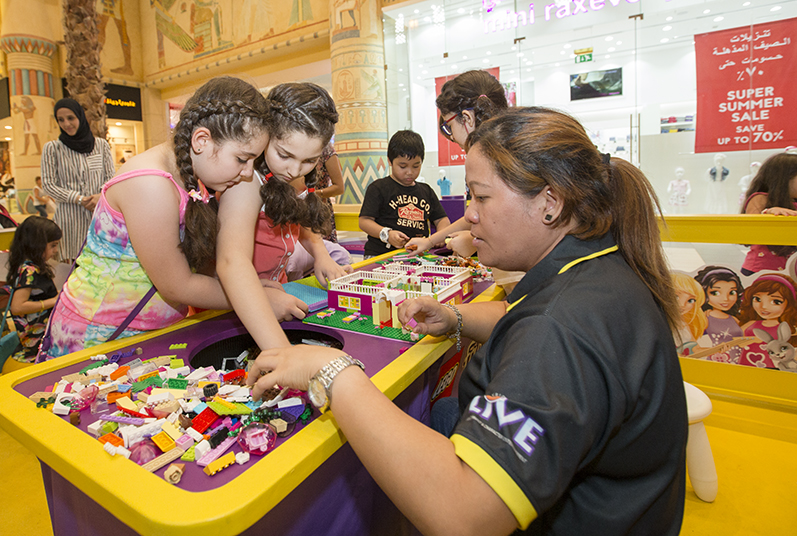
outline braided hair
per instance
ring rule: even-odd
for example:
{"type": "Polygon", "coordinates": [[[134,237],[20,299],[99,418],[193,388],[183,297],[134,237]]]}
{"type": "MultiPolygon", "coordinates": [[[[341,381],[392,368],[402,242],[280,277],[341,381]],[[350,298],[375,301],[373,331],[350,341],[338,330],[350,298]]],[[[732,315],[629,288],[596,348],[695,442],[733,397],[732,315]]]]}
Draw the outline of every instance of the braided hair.
{"type": "MultiPolygon", "coordinates": [[[[173,143],[177,166],[186,190],[201,190],[193,170],[191,138],[197,128],[204,127],[208,129],[214,143],[219,144],[229,141],[243,142],[258,134],[265,132],[266,101],[261,93],[249,83],[236,78],[225,76],[215,78],[200,87],[188,101],[181,112],[179,122],[174,130],[173,143]]],[[[218,227],[217,214],[218,204],[212,195],[209,203],[189,202],[186,209],[184,231],[181,247],[190,267],[198,272],[207,272],[215,258],[216,238],[218,227]]]]}
{"type": "Polygon", "coordinates": [[[450,113],[458,114],[465,110],[471,109],[474,113],[476,126],[507,109],[508,105],[504,88],[497,79],[486,71],[478,70],[472,70],[461,74],[455,78],[446,82],[443,86],[440,94],[436,100],[436,106],[440,110],[441,116],[450,113]]]}
{"type": "MultiPolygon", "coordinates": [[[[315,84],[309,83],[286,83],[275,86],[269,93],[267,97],[268,112],[266,122],[270,140],[284,140],[294,133],[299,132],[312,139],[319,139],[322,143],[322,147],[327,145],[332,137],[338,117],[334,101],[326,90],[315,84]]],[[[260,190],[265,215],[270,218],[275,226],[297,223],[323,235],[330,234],[332,215],[329,206],[317,195],[310,193],[303,200],[299,198],[291,185],[281,180],[266,180],[260,190]]],[[[315,167],[305,178],[305,185],[308,191],[317,187],[321,177],[315,167]]],[[[264,158],[259,158],[255,163],[255,168],[267,178],[270,174],[264,158]]]]}

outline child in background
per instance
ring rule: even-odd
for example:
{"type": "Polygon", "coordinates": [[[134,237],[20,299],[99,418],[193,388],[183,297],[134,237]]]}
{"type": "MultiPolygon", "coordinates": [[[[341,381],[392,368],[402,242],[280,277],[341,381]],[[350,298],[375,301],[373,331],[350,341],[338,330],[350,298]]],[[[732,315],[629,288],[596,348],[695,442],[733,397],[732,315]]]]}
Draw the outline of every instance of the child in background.
{"type": "Polygon", "coordinates": [[[42,186],[41,177],[37,176],[35,179],[35,185],[33,189],[33,205],[41,217],[48,217],[47,207],[50,203],[54,203],[51,197],[44,194],[42,186]]]}
{"type": "Polygon", "coordinates": [[[7,280],[14,290],[10,310],[20,342],[11,358],[23,363],[32,363],[35,359],[50,316],[57,299],[58,291],[53,281],[54,275],[52,267],[47,263],[57,255],[62,232],[52,220],[37,216],[28,216],[16,230],[10,249],[7,280]]]}
{"type": "MultiPolygon", "coordinates": [[[[792,216],[797,215],[797,148],[791,147],[784,152],[774,155],[766,160],[751,183],[747,193],[747,197],[742,209],[742,214],[768,214],[792,216]]],[[[747,276],[760,271],[780,271],[785,269],[787,259],[797,248],[787,245],[751,245],[742,266],[741,273],[747,276]]]]}
{"type": "Polygon", "coordinates": [[[376,256],[405,246],[410,239],[416,237],[428,237],[431,232],[429,222],[433,223],[437,229],[448,227],[450,222],[435,192],[429,185],[415,182],[419,175],[424,157],[424,144],[420,135],[411,130],[397,131],[391,138],[388,145],[388,160],[391,167],[391,175],[375,181],[367,188],[359,216],[359,226],[368,236],[364,251],[364,258],[376,256]]]}
{"type": "MultiPolygon", "coordinates": [[[[51,342],[45,338],[38,360],[64,355],[118,337],[127,337],[168,326],[184,318],[190,306],[207,309],[228,309],[230,305],[218,280],[211,276],[216,249],[217,223],[216,204],[207,188],[220,192],[245,179],[251,180],[255,158],[264,151],[267,141],[265,123],[266,103],[259,91],[244,81],[229,77],[217,77],[204,84],[186,103],[174,132],[173,140],[154,147],[128,160],[113,179],[104,184],[82,253],[65,285],[50,324],[51,342]]],[[[267,291],[257,288],[264,300],[267,291]]]]}
{"type": "MultiPolygon", "coordinates": [[[[260,285],[258,278],[267,279],[274,284],[287,282],[286,267],[298,240],[314,259],[315,274],[322,285],[347,273],[347,269],[337,264],[327,252],[320,236],[329,232],[331,214],[327,204],[317,195],[318,177],[314,168],[333,134],[338,117],[334,102],[324,89],[312,83],[289,83],[276,86],[267,94],[267,128],[269,137],[267,148],[256,164],[256,180],[243,182],[228,190],[220,197],[219,214],[220,226],[217,271],[225,290],[239,317],[262,350],[278,346],[288,346],[287,338],[272,316],[261,313],[269,307],[269,302],[251,294],[260,285]]],[[[284,292],[277,291],[267,297],[279,320],[304,317],[307,312],[307,304],[284,292]]]]}
{"type": "MultiPolygon", "coordinates": [[[[739,319],[744,336],[755,336],[753,329],[760,329],[770,334],[774,340],[778,338],[778,326],[783,321],[788,323],[792,333],[797,325],[797,292],[795,288],[795,282],[788,276],[781,274],[763,274],[745,289],[740,312],[739,319]]],[[[739,364],[743,365],[754,366],[759,363],[767,368],[777,368],[769,357],[766,343],[760,343],[756,342],[743,349],[739,364]]],[[[797,342],[792,336],[791,344],[797,342]]]]}

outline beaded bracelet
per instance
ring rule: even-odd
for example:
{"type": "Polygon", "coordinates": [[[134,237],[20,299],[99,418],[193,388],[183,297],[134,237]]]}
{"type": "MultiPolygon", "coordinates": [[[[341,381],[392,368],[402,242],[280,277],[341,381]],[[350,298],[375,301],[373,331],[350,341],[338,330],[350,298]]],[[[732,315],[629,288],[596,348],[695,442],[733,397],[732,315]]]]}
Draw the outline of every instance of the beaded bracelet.
{"type": "Polygon", "coordinates": [[[456,343],[457,351],[461,351],[461,332],[463,324],[463,319],[461,313],[456,306],[448,303],[443,305],[454,312],[457,318],[457,325],[455,330],[453,333],[449,332],[448,334],[449,338],[456,337],[456,343]]]}

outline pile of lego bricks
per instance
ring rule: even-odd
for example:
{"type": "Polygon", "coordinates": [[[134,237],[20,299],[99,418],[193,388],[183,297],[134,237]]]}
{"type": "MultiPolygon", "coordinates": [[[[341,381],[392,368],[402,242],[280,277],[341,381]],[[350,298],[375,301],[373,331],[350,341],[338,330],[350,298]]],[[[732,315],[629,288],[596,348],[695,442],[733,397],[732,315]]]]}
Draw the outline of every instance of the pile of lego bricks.
{"type": "MultiPolygon", "coordinates": [[[[179,483],[188,463],[203,468],[204,473],[211,476],[235,463],[242,465],[250,461],[250,455],[264,455],[275,447],[277,440],[292,434],[298,424],[306,424],[313,412],[304,392],[274,389],[257,402],[252,400],[250,389],[245,386],[246,370],[239,368],[224,372],[211,366],[194,369],[171,355],[143,360],[136,355],[141,353],[140,348],[124,353],[92,356],[92,363],[75,373],[65,376],[50,389],[32,394],[29,398],[40,407],[80,425],[82,419],[93,419],[84,429],[96,437],[108,454],[124,456],[152,473],[170,465],[161,475],[172,484],[179,483]]],[[[245,352],[231,362],[243,366],[245,352]]],[[[172,345],[169,349],[180,349],[185,345],[172,345]]]]}

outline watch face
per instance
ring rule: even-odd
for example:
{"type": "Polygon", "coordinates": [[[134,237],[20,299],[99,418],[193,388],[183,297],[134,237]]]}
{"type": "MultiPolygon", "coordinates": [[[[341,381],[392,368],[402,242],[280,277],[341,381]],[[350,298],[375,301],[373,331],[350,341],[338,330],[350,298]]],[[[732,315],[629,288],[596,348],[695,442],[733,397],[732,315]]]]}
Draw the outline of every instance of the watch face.
{"type": "Polygon", "coordinates": [[[308,397],[310,401],[315,407],[320,408],[326,403],[327,399],[326,390],[323,385],[318,379],[314,377],[310,380],[308,388],[308,397]]]}

